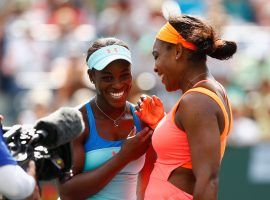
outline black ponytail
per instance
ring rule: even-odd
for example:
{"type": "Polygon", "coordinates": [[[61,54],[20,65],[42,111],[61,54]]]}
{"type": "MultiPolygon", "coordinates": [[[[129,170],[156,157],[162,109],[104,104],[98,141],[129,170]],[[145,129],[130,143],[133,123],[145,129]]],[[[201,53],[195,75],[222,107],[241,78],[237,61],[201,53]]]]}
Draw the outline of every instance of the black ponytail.
{"type": "Polygon", "coordinates": [[[214,51],[209,54],[208,55],[213,58],[215,58],[221,60],[225,60],[231,58],[236,51],[237,50],[237,46],[235,42],[231,41],[228,41],[219,39],[215,41],[215,46],[214,51]]]}

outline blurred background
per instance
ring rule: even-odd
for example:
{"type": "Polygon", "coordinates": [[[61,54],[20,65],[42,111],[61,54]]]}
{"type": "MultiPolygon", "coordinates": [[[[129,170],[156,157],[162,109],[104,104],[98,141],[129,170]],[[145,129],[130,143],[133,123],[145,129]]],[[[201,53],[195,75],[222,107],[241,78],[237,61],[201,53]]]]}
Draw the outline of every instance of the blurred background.
{"type": "MultiPolygon", "coordinates": [[[[101,37],[113,36],[123,40],[129,45],[133,58],[132,70],[134,83],[130,98],[131,102],[136,103],[139,96],[143,93],[150,95],[155,94],[163,100],[167,111],[181,95],[179,92],[168,94],[153,71],[154,61],[151,54],[155,35],[159,28],[164,24],[169,13],[178,12],[199,16],[209,21],[213,26],[217,28],[222,38],[236,41],[239,49],[232,59],[223,62],[208,58],[208,66],[213,74],[226,88],[233,105],[234,115],[234,127],[229,140],[229,146],[223,160],[220,178],[219,200],[259,199],[268,199],[270,195],[270,49],[270,0],[264,0],[109,0],[0,0],[0,112],[5,118],[4,125],[9,126],[16,124],[34,124],[37,119],[47,115],[62,106],[77,106],[87,101],[95,95],[95,89],[88,79],[85,59],[87,50],[91,42],[95,39],[101,37]]],[[[42,183],[42,199],[47,200],[55,200],[57,196],[56,180],[42,183]]]]}

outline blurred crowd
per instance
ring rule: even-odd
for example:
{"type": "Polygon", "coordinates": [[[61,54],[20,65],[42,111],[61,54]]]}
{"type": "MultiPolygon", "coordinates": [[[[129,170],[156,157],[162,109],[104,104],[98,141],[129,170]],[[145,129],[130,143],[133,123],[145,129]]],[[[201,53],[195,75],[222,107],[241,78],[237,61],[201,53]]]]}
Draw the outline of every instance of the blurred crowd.
{"type": "MultiPolygon", "coordinates": [[[[177,92],[168,94],[153,71],[154,60],[151,55],[155,34],[163,24],[170,13],[179,12],[200,16],[216,27],[225,39],[237,41],[238,51],[233,59],[223,63],[209,58],[208,64],[212,73],[225,86],[232,101],[235,121],[229,144],[239,146],[252,145],[270,140],[270,4],[269,0],[146,0],[142,1],[132,0],[1,0],[0,5],[0,113],[5,116],[4,124],[10,126],[16,124],[33,124],[38,119],[49,114],[62,106],[76,106],[88,100],[95,95],[95,89],[88,79],[85,59],[87,50],[91,41],[99,37],[113,36],[125,41],[131,49],[133,60],[132,72],[134,81],[130,101],[135,103],[142,93],[159,96],[163,101],[167,111],[181,95],[177,92]]],[[[43,183],[43,199],[56,199],[57,193],[54,185],[43,183]]]]}
{"type": "Polygon", "coordinates": [[[265,141],[270,140],[270,4],[269,0],[146,0],[142,1],[134,0],[93,0],[89,1],[79,0],[1,0],[0,7],[0,111],[5,117],[5,125],[24,124],[32,124],[39,118],[45,116],[62,106],[77,106],[95,95],[95,89],[88,79],[85,59],[87,50],[92,40],[101,37],[113,36],[123,40],[130,46],[133,58],[133,72],[134,82],[130,100],[135,103],[142,93],[150,95],[155,94],[163,100],[167,111],[181,94],[177,92],[168,95],[157,77],[153,72],[154,61],[151,55],[155,34],[164,23],[168,15],[173,12],[180,12],[200,16],[216,27],[224,38],[236,41],[238,45],[238,51],[234,58],[224,63],[212,59],[208,60],[210,69],[217,79],[225,85],[233,104],[235,122],[233,132],[229,141],[231,145],[250,145],[265,141]]]}

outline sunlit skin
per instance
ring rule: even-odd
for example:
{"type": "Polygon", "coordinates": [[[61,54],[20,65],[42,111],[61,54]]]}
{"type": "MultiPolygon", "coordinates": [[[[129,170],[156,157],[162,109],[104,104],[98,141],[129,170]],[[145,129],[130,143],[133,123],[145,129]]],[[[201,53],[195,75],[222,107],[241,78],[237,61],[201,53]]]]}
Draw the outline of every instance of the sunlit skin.
{"type": "Polygon", "coordinates": [[[162,82],[165,86],[167,91],[174,91],[178,90],[180,86],[179,79],[181,76],[181,69],[177,67],[178,71],[174,70],[176,63],[174,47],[168,47],[168,45],[165,45],[165,43],[158,40],[157,39],[154,45],[152,54],[154,58],[155,62],[155,65],[154,70],[160,77],[162,82]],[[174,73],[172,75],[172,69],[174,73]]]}
{"type": "MultiPolygon", "coordinates": [[[[102,106],[103,110],[107,112],[121,111],[125,105],[128,96],[132,86],[132,78],[130,65],[127,61],[121,60],[116,60],[108,65],[106,68],[100,71],[96,70],[89,70],[88,72],[90,80],[94,83],[96,88],[97,94],[97,101],[98,105],[102,106]],[[120,98],[113,98],[112,93],[121,93],[124,92],[120,98]]],[[[117,112],[115,113],[116,117],[119,116],[117,112]]]]}
{"type": "MultiPolygon", "coordinates": [[[[132,78],[130,65],[127,61],[121,60],[116,60],[109,64],[107,67],[100,71],[96,70],[89,70],[88,72],[90,80],[94,83],[96,88],[97,94],[97,103],[99,107],[113,119],[117,118],[122,114],[125,109],[129,110],[126,103],[132,84],[132,78]],[[115,99],[110,93],[123,93],[122,97],[115,99]]],[[[100,134],[104,139],[113,140],[120,140],[126,138],[128,134],[133,127],[133,119],[131,113],[122,115],[120,123],[121,128],[115,128],[112,123],[112,121],[105,116],[97,107],[93,102],[92,106],[96,115],[96,121],[97,129],[100,134]],[[123,131],[118,131],[121,129],[123,131]]]]}
{"type": "MultiPolygon", "coordinates": [[[[204,73],[208,73],[207,66],[206,68],[206,63],[198,62],[194,60],[188,60],[188,50],[184,50],[180,44],[172,45],[156,39],[153,48],[152,54],[155,61],[154,71],[160,77],[162,82],[165,86],[167,91],[170,92],[180,90],[184,93],[194,85],[198,81],[199,80],[195,78],[200,74],[204,73]]],[[[206,78],[206,75],[199,77],[200,78],[206,78]]],[[[212,77],[209,72],[208,76],[212,77]]]]}

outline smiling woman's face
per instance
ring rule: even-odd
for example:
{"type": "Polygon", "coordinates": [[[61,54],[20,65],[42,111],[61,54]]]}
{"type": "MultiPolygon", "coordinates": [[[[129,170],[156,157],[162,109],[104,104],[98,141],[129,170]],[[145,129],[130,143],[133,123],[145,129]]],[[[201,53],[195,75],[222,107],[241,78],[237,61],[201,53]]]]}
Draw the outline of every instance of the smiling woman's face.
{"type": "Polygon", "coordinates": [[[132,79],[130,63],[124,60],[115,60],[102,70],[100,71],[95,70],[92,74],[92,79],[95,85],[98,95],[102,96],[104,100],[113,107],[117,107],[115,108],[121,107],[125,104],[132,86],[132,79]]]}
{"type": "Polygon", "coordinates": [[[182,75],[180,67],[177,65],[176,58],[176,50],[174,45],[170,45],[169,43],[163,42],[157,39],[154,44],[152,53],[155,60],[155,65],[154,70],[160,77],[162,82],[165,86],[167,91],[175,91],[180,89],[179,84],[182,75]]]}

